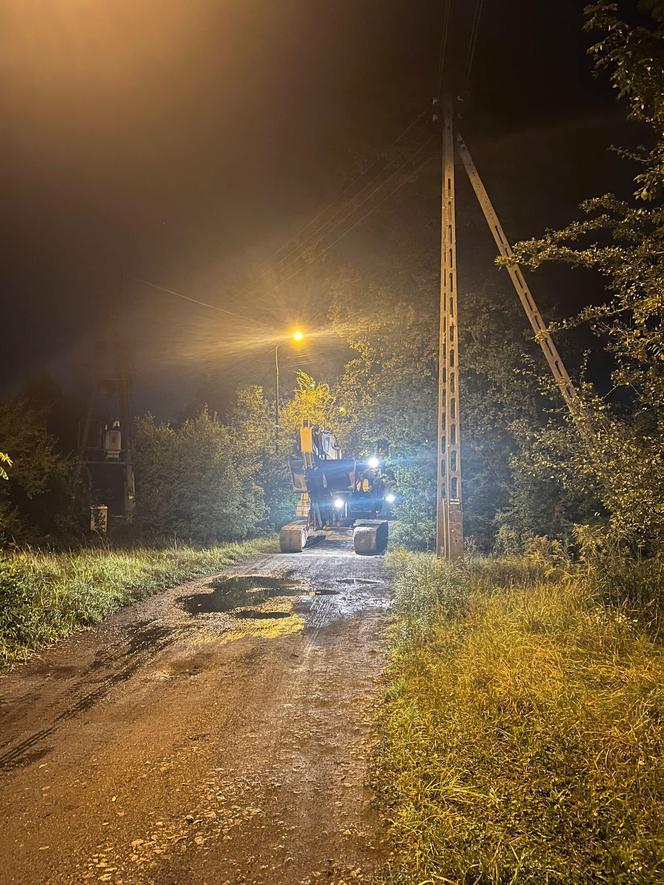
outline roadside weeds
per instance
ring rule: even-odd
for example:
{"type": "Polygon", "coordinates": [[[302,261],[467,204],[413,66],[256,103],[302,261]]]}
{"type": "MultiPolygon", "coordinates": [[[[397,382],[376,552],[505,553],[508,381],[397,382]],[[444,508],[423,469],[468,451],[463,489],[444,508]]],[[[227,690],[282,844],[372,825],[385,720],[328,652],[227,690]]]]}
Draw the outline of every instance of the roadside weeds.
{"type": "Polygon", "coordinates": [[[396,604],[385,700],[378,719],[378,741],[373,762],[373,784],[396,846],[383,881],[404,883],[441,882],[495,883],[512,882],[655,882],[663,880],[664,810],[664,651],[622,610],[601,604],[583,583],[546,570],[530,559],[471,559],[458,567],[439,562],[430,555],[392,554],[396,604]]]}
{"type": "Polygon", "coordinates": [[[0,559],[0,669],[24,661],[37,649],[72,634],[79,628],[97,623],[121,607],[194,578],[214,574],[242,559],[275,548],[273,539],[260,539],[202,549],[184,547],[164,549],[142,548],[128,551],[95,549],[66,553],[24,551],[3,555],[0,559]]]}

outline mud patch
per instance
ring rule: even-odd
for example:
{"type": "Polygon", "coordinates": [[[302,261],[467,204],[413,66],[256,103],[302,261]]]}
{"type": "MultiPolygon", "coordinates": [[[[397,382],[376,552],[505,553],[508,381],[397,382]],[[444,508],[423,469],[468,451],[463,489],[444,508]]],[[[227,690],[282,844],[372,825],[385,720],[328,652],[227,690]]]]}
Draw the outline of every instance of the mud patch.
{"type": "MultiPolygon", "coordinates": [[[[255,606],[277,597],[290,597],[304,594],[302,586],[288,579],[268,576],[245,575],[217,579],[211,583],[212,592],[204,594],[195,594],[180,598],[179,603],[182,608],[191,615],[227,612],[250,605],[255,606]]],[[[266,617],[263,612],[260,617],[266,617]]]]}
{"type": "Polygon", "coordinates": [[[287,611],[255,610],[249,609],[244,609],[234,613],[234,617],[241,619],[278,619],[291,617],[291,612],[287,611]]]}
{"type": "Polygon", "coordinates": [[[141,622],[137,625],[137,629],[131,633],[129,640],[129,653],[133,654],[146,651],[151,650],[161,645],[164,639],[172,632],[170,628],[161,624],[150,622],[141,622]]]}

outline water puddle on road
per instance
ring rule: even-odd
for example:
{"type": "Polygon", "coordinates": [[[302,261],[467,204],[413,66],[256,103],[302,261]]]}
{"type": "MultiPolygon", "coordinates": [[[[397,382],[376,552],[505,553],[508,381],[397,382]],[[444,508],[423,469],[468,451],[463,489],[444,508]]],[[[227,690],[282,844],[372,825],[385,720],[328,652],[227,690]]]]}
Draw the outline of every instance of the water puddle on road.
{"type": "Polygon", "coordinates": [[[291,611],[267,610],[242,609],[233,614],[235,617],[241,619],[248,619],[263,620],[287,618],[291,617],[291,611]]]}
{"type": "MultiPolygon", "coordinates": [[[[220,612],[230,612],[248,606],[256,606],[273,598],[298,596],[306,593],[302,586],[286,578],[279,578],[268,576],[245,575],[215,579],[211,584],[212,592],[204,594],[195,594],[181,598],[180,603],[186,612],[192,615],[220,612]]],[[[238,612],[238,616],[249,617],[238,612]]]]}
{"type": "Polygon", "coordinates": [[[181,607],[193,617],[201,616],[201,622],[210,624],[209,615],[221,614],[232,620],[226,620],[223,633],[225,641],[250,636],[269,638],[300,631],[304,624],[303,617],[292,608],[296,597],[311,595],[307,588],[285,576],[242,575],[215,579],[210,584],[211,592],[194,594],[179,599],[181,607]]]}

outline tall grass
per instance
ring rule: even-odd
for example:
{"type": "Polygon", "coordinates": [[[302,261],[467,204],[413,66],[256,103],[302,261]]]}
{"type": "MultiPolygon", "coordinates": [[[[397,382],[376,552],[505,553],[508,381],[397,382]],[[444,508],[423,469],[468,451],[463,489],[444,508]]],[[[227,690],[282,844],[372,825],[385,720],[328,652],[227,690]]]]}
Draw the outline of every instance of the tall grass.
{"type": "Polygon", "coordinates": [[[664,631],[664,555],[660,554],[648,558],[628,557],[618,551],[606,554],[586,557],[570,572],[571,579],[581,584],[596,598],[623,612],[625,616],[638,621],[655,639],[661,639],[664,631]]]}
{"type": "Polygon", "coordinates": [[[530,560],[474,560],[456,568],[436,561],[429,555],[392,557],[397,597],[386,700],[379,721],[380,740],[375,755],[374,782],[391,827],[396,851],[385,878],[398,882],[526,883],[651,883],[663,881],[664,811],[664,652],[625,611],[601,604],[588,587],[530,560]]]}
{"type": "Polygon", "coordinates": [[[25,659],[38,647],[68,635],[81,626],[96,623],[120,607],[189,579],[214,573],[243,557],[268,548],[272,542],[262,540],[202,549],[188,548],[152,549],[148,548],[123,551],[99,549],[78,551],[70,553],[16,552],[0,557],[0,665],[9,665],[25,659]]]}

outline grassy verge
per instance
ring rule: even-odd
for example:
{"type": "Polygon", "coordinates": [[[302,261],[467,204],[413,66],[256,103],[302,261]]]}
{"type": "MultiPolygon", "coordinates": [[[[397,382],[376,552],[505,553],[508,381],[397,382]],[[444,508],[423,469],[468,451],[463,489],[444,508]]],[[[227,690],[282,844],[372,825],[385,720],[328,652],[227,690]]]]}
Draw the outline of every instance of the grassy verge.
{"type": "Polygon", "coordinates": [[[532,883],[651,883],[663,881],[664,791],[664,657],[662,649],[623,611],[603,605],[582,581],[540,569],[529,560],[475,560],[454,569],[426,555],[392,556],[397,599],[386,700],[379,720],[380,738],[374,764],[375,785],[392,829],[396,853],[385,878],[395,882],[532,883]]]}
{"type": "Polygon", "coordinates": [[[169,549],[139,549],[127,551],[85,550],[65,554],[57,553],[19,552],[0,557],[0,667],[25,660],[36,648],[70,634],[82,626],[96,623],[120,607],[192,578],[211,574],[244,557],[273,547],[273,541],[259,540],[204,549],[187,548],[169,549]]]}

